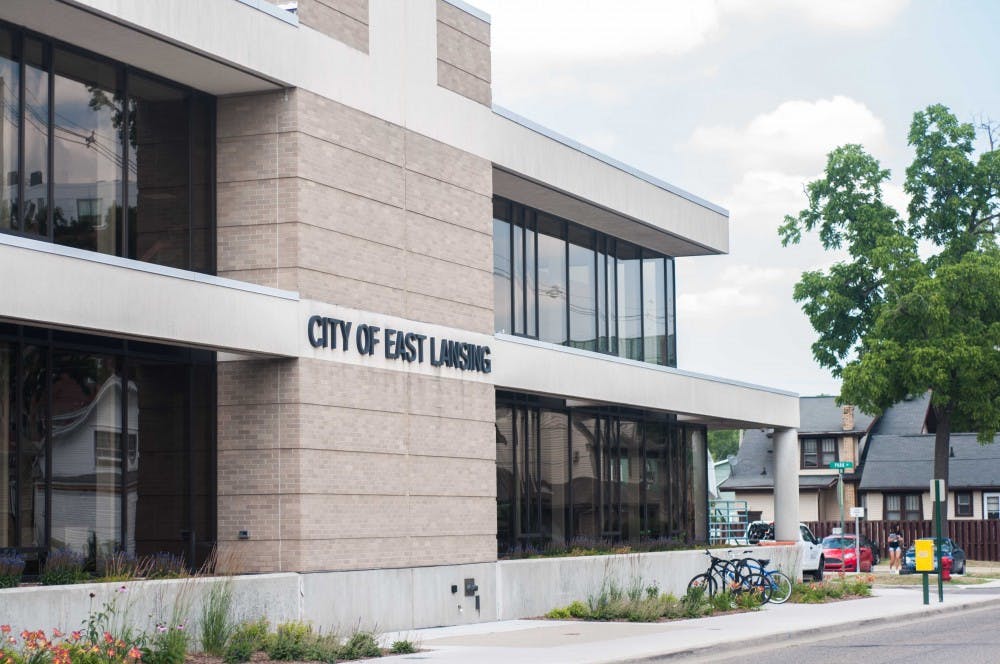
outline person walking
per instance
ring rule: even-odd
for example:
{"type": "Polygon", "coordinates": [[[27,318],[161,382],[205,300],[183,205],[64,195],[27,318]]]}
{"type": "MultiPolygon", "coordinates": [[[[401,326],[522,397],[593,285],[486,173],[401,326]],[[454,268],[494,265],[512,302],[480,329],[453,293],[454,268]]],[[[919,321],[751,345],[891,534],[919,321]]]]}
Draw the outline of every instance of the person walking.
{"type": "Polygon", "coordinates": [[[900,532],[898,524],[894,524],[887,539],[889,556],[890,560],[889,565],[890,574],[899,574],[901,567],[903,538],[900,532]]]}

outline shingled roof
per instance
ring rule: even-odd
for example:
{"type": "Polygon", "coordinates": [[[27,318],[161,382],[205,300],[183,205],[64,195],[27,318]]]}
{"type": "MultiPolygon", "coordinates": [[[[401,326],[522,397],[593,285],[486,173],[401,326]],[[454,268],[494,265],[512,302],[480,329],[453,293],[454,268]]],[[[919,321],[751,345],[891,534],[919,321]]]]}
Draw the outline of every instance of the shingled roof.
{"type": "Polygon", "coordinates": [[[888,408],[878,420],[872,430],[873,435],[883,434],[892,435],[913,435],[925,433],[925,422],[931,398],[930,391],[922,395],[901,401],[888,408]]]}
{"type": "MultiPolygon", "coordinates": [[[[730,477],[719,486],[722,491],[774,489],[773,441],[771,429],[753,429],[745,431],[730,477]]],[[[835,403],[835,397],[829,396],[800,397],[800,437],[812,434],[834,433],[841,434],[846,433],[842,428],[842,408],[835,403]]],[[[799,475],[799,489],[826,488],[836,482],[836,476],[826,475],[799,475]]],[[[854,427],[847,432],[860,435],[867,431],[874,417],[855,408],[854,415],[854,427]]]]}
{"type": "MultiPolygon", "coordinates": [[[[910,490],[927,491],[932,476],[935,436],[929,435],[880,435],[871,437],[860,487],[861,490],[910,490]]],[[[1000,487],[1000,435],[995,438],[993,444],[981,445],[973,433],[952,433],[950,437],[952,456],[949,463],[949,489],[985,489],[1000,487]]]]}

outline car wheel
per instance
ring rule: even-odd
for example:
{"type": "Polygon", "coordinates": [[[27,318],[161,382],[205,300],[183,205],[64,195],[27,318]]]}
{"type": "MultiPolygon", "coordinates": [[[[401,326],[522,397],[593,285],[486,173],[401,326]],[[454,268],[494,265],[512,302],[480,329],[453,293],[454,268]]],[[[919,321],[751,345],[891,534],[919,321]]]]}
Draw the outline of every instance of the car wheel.
{"type": "Polygon", "coordinates": [[[822,556],[819,561],[819,565],[813,574],[813,580],[819,582],[823,580],[825,560],[822,556]]]}
{"type": "Polygon", "coordinates": [[[964,575],[966,570],[966,561],[963,561],[961,565],[961,569],[960,570],[955,572],[955,574],[964,575]]]}

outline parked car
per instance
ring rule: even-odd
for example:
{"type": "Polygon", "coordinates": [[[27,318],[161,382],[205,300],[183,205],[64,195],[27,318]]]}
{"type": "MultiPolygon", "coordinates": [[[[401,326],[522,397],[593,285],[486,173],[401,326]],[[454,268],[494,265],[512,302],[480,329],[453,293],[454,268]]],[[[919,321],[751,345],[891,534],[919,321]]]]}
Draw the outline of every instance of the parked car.
{"type": "MultiPolygon", "coordinates": [[[[942,547],[941,552],[942,558],[951,558],[951,572],[954,574],[964,574],[966,567],[966,555],[963,549],[958,546],[951,538],[942,538],[942,547]]],[[[905,553],[902,561],[901,572],[903,574],[915,573],[915,544],[911,544],[905,553]]],[[[937,546],[934,553],[936,560],[937,554],[937,546]]]]}
{"type": "MultiPolygon", "coordinates": [[[[822,581],[825,564],[823,549],[819,541],[805,524],[799,523],[798,538],[794,542],[801,552],[802,570],[803,574],[810,575],[815,581],[822,581]]],[[[765,544],[775,539],[773,522],[755,521],[748,524],[746,531],[746,539],[748,544],[752,545],[765,544]]]]}
{"type": "Polygon", "coordinates": [[[870,572],[874,564],[873,559],[873,552],[870,546],[866,545],[862,539],[860,548],[856,549],[858,538],[852,534],[846,535],[832,535],[825,537],[822,541],[825,571],[857,571],[870,572]],[[860,571],[858,567],[858,559],[856,551],[860,552],[860,571]]]}
{"type": "Polygon", "coordinates": [[[880,564],[882,556],[881,551],[881,547],[868,537],[862,533],[861,538],[861,545],[869,547],[872,553],[873,565],[877,565],[880,564]]]}

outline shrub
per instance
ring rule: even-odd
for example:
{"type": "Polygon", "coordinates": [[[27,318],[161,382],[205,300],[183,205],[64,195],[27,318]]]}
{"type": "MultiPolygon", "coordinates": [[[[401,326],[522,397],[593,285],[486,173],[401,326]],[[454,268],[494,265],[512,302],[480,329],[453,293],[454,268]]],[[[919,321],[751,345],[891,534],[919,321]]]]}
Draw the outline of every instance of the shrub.
{"type": "Polygon", "coordinates": [[[189,644],[189,637],[184,624],[180,623],[175,625],[158,624],[149,645],[143,649],[143,664],[184,664],[189,644]]]}
{"type": "Polygon", "coordinates": [[[50,552],[46,558],[40,578],[41,585],[55,585],[72,584],[84,581],[89,577],[84,571],[85,558],[83,554],[67,548],[61,548],[50,552]]]}
{"type": "Polygon", "coordinates": [[[0,588],[10,588],[19,586],[25,565],[25,560],[21,555],[15,552],[6,553],[0,554],[0,588]]]}
{"type": "Polygon", "coordinates": [[[261,618],[255,621],[243,621],[235,627],[229,639],[223,658],[227,664],[232,664],[249,661],[252,654],[264,649],[268,639],[269,624],[265,618],[261,618]]]}
{"type": "MultiPolygon", "coordinates": [[[[705,586],[697,586],[689,589],[681,601],[681,611],[683,616],[689,618],[694,618],[703,616],[712,612],[712,606],[709,602],[707,596],[705,586]]],[[[726,593],[718,593],[722,595],[726,593]]]]}
{"type": "Polygon", "coordinates": [[[272,660],[301,660],[305,657],[308,647],[314,642],[312,628],[309,624],[297,621],[292,621],[278,625],[276,632],[265,642],[264,649],[272,660]]]}
{"type": "Polygon", "coordinates": [[[226,647],[235,628],[230,616],[232,601],[232,584],[229,578],[212,584],[201,607],[200,634],[202,647],[206,653],[215,656],[222,656],[226,651],[226,647]]]}
{"type": "Polygon", "coordinates": [[[136,558],[133,554],[122,551],[97,559],[96,568],[96,573],[103,581],[125,581],[132,580],[146,576],[148,572],[148,560],[136,558]]]}
{"type": "Polygon", "coordinates": [[[356,631],[347,641],[340,650],[339,654],[339,658],[346,660],[352,660],[370,657],[378,657],[382,654],[374,633],[363,631],[356,631]]]}
{"type": "Polygon", "coordinates": [[[855,597],[866,597],[871,595],[871,586],[874,580],[872,575],[849,578],[839,578],[827,581],[807,584],[803,583],[797,584],[793,587],[793,591],[789,601],[796,603],[821,603],[832,600],[855,597]]]}
{"type": "Polygon", "coordinates": [[[183,556],[167,552],[159,552],[149,557],[147,563],[148,567],[147,576],[152,579],[169,578],[180,578],[188,575],[187,565],[183,556]]]}
{"type": "Polygon", "coordinates": [[[417,652],[417,649],[414,643],[408,640],[398,640],[391,643],[390,654],[412,654],[417,652]]]}

